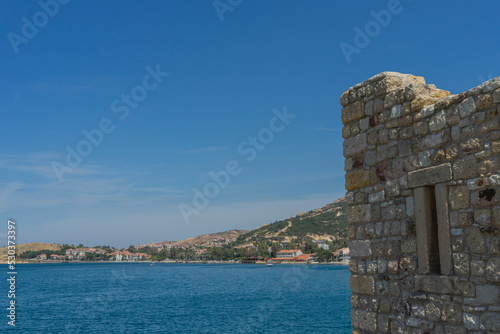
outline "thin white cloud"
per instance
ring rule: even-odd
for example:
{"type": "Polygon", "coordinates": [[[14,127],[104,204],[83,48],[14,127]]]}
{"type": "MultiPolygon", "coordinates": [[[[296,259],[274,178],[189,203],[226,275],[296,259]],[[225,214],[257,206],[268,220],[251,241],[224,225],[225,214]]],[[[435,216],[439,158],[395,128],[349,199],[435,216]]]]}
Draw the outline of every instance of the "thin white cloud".
{"type": "Polygon", "coordinates": [[[415,48],[418,47],[418,44],[412,43],[402,43],[398,44],[389,44],[387,47],[388,50],[392,50],[403,49],[415,48]]]}
{"type": "Polygon", "coordinates": [[[103,76],[78,78],[76,81],[74,78],[58,78],[48,81],[40,81],[21,88],[17,90],[14,96],[14,100],[18,100],[25,94],[37,93],[63,95],[66,97],[71,96],[69,97],[77,96],[82,93],[91,91],[101,94],[114,94],[118,93],[117,89],[124,87],[124,80],[122,77],[110,75],[101,75],[103,76]]]}
{"type": "Polygon", "coordinates": [[[9,183],[4,187],[0,191],[0,211],[1,213],[6,212],[9,208],[10,200],[12,197],[14,192],[23,187],[25,185],[21,182],[16,182],[18,181],[9,183]]]}
{"type": "Polygon", "coordinates": [[[214,152],[221,151],[228,149],[228,147],[224,146],[212,146],[210,147],[205,147],[193,149],[192,150],[182,151],[181,153],[191,154],[210,153],[214,152]]]}
{"type": "Polygon", "coordinates": [[[317,130],[322,131],[340,131],[340,129],[336,128],[328,128],[324,127],[320,127],[318,128],[317,129],[317,130]]]}
{"type": "MultiPolygon", "coordinates": [[[[64,163],[64,158],[59,154],[51,152],[45,152],[41,153],[21,154],[8,154],[0,155],[0,169],[23,172],[30,174],[37,175],[47,179],[55,180],[57,177],[52,167],[52,162],[56,161],[64,163]]],[[[77,176],[86,176],[109,175],[113,172],[103,166],[83,164],[73,169],[71,173],[66,174],[67,178],[77,176]]]]}

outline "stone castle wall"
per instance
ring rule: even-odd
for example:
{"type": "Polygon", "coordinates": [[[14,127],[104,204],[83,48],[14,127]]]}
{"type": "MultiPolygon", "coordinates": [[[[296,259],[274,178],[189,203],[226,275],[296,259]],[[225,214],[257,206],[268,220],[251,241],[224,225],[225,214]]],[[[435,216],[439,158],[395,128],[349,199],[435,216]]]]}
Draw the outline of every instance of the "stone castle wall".
{"type": "Polygon", "coordinates": [[[341,97],[347,196],[351,261],[352,317],[353,333],[500,333],[500,247],[499,243],[500,209],[500,78],[491,80],[462,94],[454,95],[426,84],[422,77],[389,72],[383,72],[347,90],[341,97]]]}

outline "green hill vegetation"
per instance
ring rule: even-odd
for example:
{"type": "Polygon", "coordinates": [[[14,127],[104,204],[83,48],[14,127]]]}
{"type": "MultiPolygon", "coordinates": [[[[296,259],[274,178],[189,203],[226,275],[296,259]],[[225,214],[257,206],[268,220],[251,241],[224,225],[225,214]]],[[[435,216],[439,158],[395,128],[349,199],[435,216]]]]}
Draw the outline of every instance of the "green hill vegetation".
{"type": "Polygon", "coordinates": [[[347,205],[343,198],[318,209],[309,211],[290,218],[267,225],[240,236],[231,245],[235,247],[241,247],[256,246],[262,242],[303,244],[309,240],[323,240],[331,243],[336,247],[340,248],[345,246],[347,241],[347,222],[346,211],[347,205]]]}

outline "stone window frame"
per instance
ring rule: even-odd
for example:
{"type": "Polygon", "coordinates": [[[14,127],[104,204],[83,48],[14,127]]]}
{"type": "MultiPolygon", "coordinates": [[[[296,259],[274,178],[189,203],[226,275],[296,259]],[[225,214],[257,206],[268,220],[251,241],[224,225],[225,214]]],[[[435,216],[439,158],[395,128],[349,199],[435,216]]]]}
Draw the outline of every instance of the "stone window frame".
{"type": "Polygon", "coordinates": [[[446,182],[452,180],[452,173],[451,164],[446,163],[441,165],[421,169],[408,174],[408,186],[414,190],[414,209],[417,240],[418,273],[424,275],[453,275],[451,239],[449,215],[448,192],[448,187],[446,182]]]}

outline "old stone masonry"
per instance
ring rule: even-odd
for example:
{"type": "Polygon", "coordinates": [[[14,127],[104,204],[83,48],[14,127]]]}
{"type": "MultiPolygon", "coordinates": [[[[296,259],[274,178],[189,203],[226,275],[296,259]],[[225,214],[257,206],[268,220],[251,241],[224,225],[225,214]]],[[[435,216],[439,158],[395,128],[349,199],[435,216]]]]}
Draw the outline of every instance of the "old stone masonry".
{"type": "Polygon", "coordinates": [[[424,78],[400,73],[384,72],[347,90],[341,97],[345,163],[351,261],[352,317],[353,333],[500,333],[500,76],[464,93],[454,95],[426,84],[424,78]]]}

